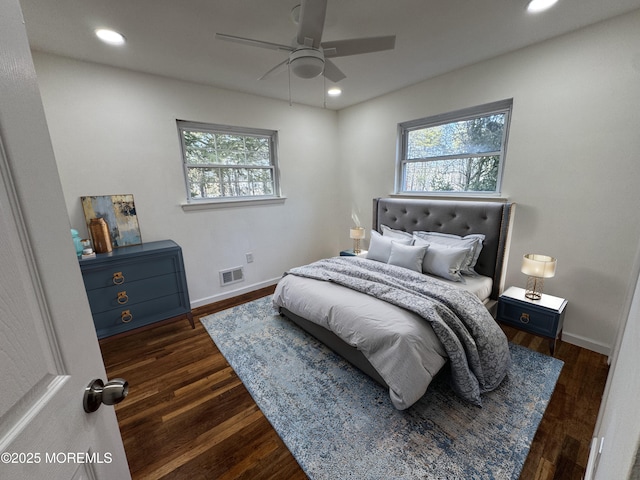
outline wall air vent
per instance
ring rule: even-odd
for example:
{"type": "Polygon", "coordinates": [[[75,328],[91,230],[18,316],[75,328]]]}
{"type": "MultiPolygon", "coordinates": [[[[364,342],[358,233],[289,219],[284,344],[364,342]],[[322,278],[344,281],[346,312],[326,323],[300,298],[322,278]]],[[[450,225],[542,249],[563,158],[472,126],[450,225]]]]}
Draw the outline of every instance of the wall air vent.
{"type": "Polygon", "coordinates": [[[219,271],[220,283],[222,286],[243,281],[244,278],[243,269],[242,267],[237,267],[233,268],[219,271]]]}

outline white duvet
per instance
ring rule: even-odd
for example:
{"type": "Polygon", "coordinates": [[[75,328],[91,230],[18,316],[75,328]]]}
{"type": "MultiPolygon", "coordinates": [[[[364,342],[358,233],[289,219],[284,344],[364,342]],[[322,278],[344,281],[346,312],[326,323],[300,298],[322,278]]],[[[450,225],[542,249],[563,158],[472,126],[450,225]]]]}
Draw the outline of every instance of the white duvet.
{"type": "Polygon", "coordinates": [[[345,342],[361,351],[388,385],[391,400],[396,409],[406,409],[423,396],[433,378],[447,361],[451,362],[451,383],[457,394],[477,405],[481,404],[480,394],[494,389],[503,379],[510,362],[506,338],[477,297],[468,290],[479,292],[476,285],[486,283],[482,280],[462,289],[408,270],[364,259],[336,257],[293,269],[280,280],[273,297],[274,306],[284,308],[333,332],[345,342]]]}
{"type": "Polygon", "coordinates": [[[322,326],[333,332],[343,340],[363,353],[389,386],[389,392],[392,403],[398,409],[406,409],[422,397],[433,378],[446,362],[447,356],[443,346],[430,325],[422,320],[419,315],[368,295],[331,283],[287,274],[278,284],[273,299],[274,305],[284,307],[293,313],[322,326]]]}

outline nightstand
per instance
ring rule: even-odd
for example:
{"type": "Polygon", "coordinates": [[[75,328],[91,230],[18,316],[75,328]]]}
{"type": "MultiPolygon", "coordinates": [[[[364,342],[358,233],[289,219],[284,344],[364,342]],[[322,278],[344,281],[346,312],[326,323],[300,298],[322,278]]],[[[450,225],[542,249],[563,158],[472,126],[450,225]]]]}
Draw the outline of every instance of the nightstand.
{"type": "Polygon", "coordinates": [[[567,302],[565,299],[549,295],[543,294],[541,300],[531,300],[526,298],[524,289],[517,287],[510,287],[498,298],[497,321],[532,334],[544,337],[549,339],[550,354],[554,355],[556,343],[561,334],[567,302]]]}
{"type": "Polygon", "coordinates": [[[360,253],[356,255],[353,249],[348,249],[350,250],[344,250],[340,252],[340,256],[366,256],[367,251],[365,250],[360,250],[360,253]]]}

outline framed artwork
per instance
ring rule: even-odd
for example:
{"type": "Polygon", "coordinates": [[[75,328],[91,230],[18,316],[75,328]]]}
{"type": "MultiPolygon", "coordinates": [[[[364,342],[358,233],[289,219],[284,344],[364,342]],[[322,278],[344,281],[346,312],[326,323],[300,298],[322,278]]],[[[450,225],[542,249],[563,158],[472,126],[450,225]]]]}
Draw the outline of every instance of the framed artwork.
{"type": "Polygon", "coordinates": [[[102,217],[108,225],[113,247],[115,248],[130,245],[136,245],[142,243],[133,194],[125,194],[123,195],[89,196],[81,197],[82,206],[88,231],[90,232],[89,225],[91,219],[102,217]]]}

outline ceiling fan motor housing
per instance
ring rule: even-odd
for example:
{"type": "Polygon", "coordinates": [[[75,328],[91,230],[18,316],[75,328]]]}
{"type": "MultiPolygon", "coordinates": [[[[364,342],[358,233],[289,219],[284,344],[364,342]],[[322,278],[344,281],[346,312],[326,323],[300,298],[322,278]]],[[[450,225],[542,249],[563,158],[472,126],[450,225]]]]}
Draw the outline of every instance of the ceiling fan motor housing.
{"type": "Polygon", "coordinates": [[[307,48],[303,47],[295,50],[289,55],[289,64],[291,69],[295,75],[301,78],[308,79],[314,78],[322,74],[325,62],[323,52],[314,48],[307,48]]]}

